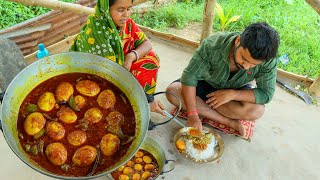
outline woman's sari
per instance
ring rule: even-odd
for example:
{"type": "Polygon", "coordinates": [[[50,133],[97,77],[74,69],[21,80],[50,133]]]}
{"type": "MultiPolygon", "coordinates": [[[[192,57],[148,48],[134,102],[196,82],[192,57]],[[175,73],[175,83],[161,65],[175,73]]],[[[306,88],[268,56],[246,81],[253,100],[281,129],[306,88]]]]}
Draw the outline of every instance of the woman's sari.
{"type": "MultiPolygon", "coordinates": [[[[101,56],[122,65],[124,64],[124,56],[136,48],[147,39],[145,35],[131,19],[127,19],[126,25],[119,30],[115,26],[109,12],[109,1],[102,1],[98,0],[95,9],[95,13],[89,16],[86,24],[74,40],[69,51],[76,51],[89,53],[101,56]]],[[[147,94],[153,94],[155,90],[157,78],[157,74],[159,67],[159,60],[154,51],[150,51],[149,53],[133,63],[130,70],[133,75],[139,82],[147,94]]]]}
{"type": "MultiPolygon", "coordinates": [[[[131,67],[130,72],[134,75],[141,85],[146,93],[149,94],[153,94],[155,91],[156,84],[157,78],[157,73],[160,66],[159,63],[159,59],[155,52],[152,49],[150,52],[133,63],[131,67]]],[[[140,30],[133,20],[129,19],[128,19],[125,25],[121,30],[119,36],[121,37],[123,50],[125,55],[129,53],[136,48],[147,39],[146,35],[140,30]]]]}

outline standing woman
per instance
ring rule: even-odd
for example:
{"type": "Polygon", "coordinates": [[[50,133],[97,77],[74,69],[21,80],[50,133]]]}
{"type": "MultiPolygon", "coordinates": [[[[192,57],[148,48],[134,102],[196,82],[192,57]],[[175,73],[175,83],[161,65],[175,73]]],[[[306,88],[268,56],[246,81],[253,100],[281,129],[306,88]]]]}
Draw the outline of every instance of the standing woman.
{"type": "Polygon", "coordinates": [[[111,60],[123,66],[132,73],[135,78],[137,79],[144,90],[149,100],[153,101],[150,104],[150,108],[152,112],[157,112],[163,114],[161,104],[157,101],[154,102],[151,95],[155,93],[158,70],[160,66],[158,57],[152,49],[151,43],[143,32],[138,27],[130,17],[132,8],[132,0],[98,0],[95,9],[95,14],[89,15],[87,22],[75,39],[69,51],[79,51],[98,55],[111,60]]]}

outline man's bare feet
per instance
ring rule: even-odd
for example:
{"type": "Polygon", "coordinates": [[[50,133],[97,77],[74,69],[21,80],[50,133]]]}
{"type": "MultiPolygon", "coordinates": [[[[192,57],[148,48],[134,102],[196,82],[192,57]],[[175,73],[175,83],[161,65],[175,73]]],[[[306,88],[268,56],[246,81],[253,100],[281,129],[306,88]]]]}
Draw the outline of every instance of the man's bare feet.
{"type": "MultiPolygon", "coordinates": [[[[246,132],[246,131],[245,127],[241,124],[239,120],[228,119],[226,118],[225,117],[224,122],[220,122],[211,118],[211,120],[225,125],[231,128],[232,128],[240,133],[241,137],[244,137],[246,132]]],[[[202,118],[199,119],[202,121],[202,118]]]]}
{"type": "Polygon", "coordinates": [[[245,127],[241,124],[239,120],[232,120],[232,124],[231,122],[230,127],[238,131],[242,137],[245,135],[245,131],[246,131],[245,127]]]}

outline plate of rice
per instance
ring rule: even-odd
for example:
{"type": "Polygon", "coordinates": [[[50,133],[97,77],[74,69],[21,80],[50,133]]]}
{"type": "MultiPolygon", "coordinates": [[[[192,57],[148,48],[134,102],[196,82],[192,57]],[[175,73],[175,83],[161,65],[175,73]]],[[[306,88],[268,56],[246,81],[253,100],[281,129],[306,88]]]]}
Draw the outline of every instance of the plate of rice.
{"type": "Polygon", "coordinates": [[[181,129],[175,134],[174,138],[175,146],[179,153],[188,159],[194,162],[199,163],[204,163],[211,162],[217,160],[222,156],[224,148],[224,143],[219,135],[215,131],[210,128],[203,126],[202,132],[195,128],[191,127],[185,127],[181,129]]]}

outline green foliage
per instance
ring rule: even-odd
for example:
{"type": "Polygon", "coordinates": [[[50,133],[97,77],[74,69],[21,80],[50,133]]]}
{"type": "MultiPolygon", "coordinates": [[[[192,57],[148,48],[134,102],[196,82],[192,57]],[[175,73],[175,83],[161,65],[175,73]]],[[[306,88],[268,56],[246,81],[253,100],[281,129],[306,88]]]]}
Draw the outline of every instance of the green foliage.
{"type": "Polygon", "coordinates": [[[219,18],[220,23],[221,27],[221,31],[223,31],[228,27],[230,23],[235,22],[239,20],[241,16],[237,15],[230,18],[229,17],[232,10],[231,8],[225,16],[225,14],[223,9],[217,2],[215,5],[215,13],[219,18]]]}
{"type": "Polygon", "coordinates": [[[168,28],[176,28],[181,29],[187,26],[188,23],[193,22],[201,22],[202,20],[203,8],[203,4],[204,0],[177,0],[181,3],[173,3],[163,6],[158,9],[151,9],[147,12],[142,15],[132,14],[131,17],[139,24],[150,27],[154,29],[161,30],[165,31],[168,28]]]}
{"type": "MultiPolygon", "coordinates": [[[[255,22],[266,22],[277,30],[280,36],[280,46],[278,55],[288,54],[290,61],[286,66],[280,63],[278,67],[290,72],[302,75],[306,75],[315,78],[320,72],[320,48],[319,44],[320,36],[320,17],[305,1],[295,0],[288,1],[258,0],[253,1],[247,0],[220,0],[219,3],[227,10],[232,9],[235,14],[242,14],[241,21],[233,24],[230,28],[231,31],[242,31],[248,25],[255,22]]],[[[214,29],[219,29],[219,24],[215,20],[214,29]]]]}
{"type": "MultiPolygon", "coordinates": [[[[4,29],[6,28],[14,25],[27,20],[45,13],[50,11],[49,9],[40,7],[32,6],[28,7],[24,5],[11,2],[2,0],[0,0],[0,29],[4,29]]],[[[77,0],[62,0],[65,2],[74,2],[77,0]]]]}
{"type": "Polygon", "coordinates": [[[184,27],[189,23],[187,22],[200,22],[202,19],[202,14],[203,6],[202,4],[198,4],[191,2],[190,4],[184,3],[173,3],[158,9],[152,9],[141,16],[134,14],[131,16],[134,20],[136,22],[139,24],[159,30],[164,30],[169,27],[180,29],[184,27]]]}
{"type": "MultiPolygon", "coordinates": [[[[279,63],[279,67],[287,71],[302,75],[306,75],[310,77],[315,78],[320,71],[320,48],[319,44],[320,34],[320,17],[305,1],[295,0],[288,1],[258,0],[253,1],[249,0],[218,0],[219,4],[223,7],[225,12],[236,14],[241,14],[241,20],[234,23],[229,23],[226,30],[231,31],[242,31],[250,24],[256,22],[266,22],[277,30],[281,39],[279,51],[279,56],[287,53],[290,60],[290,62],[286,65],[279,63]]],[[[184,28],[191,22],[202,22],[203,4],[196,4],[193,0],[189,3],[182,3],[172,4],[150,12],[143,15],[143,17],[134,16],[134,20],[141,24],[155,29],[164,31],[169,27],[184,28]]],[[[213,25],[213,30],[221,30],[221,26],[219,18],[215,18],[213,25]]]]}
{"type": "Polygon", "coordinates": [[[204,2],[204,0],[179,0],[176,2],[187,3],[187,4],[190,3],[200,4],[204,2]]]}

